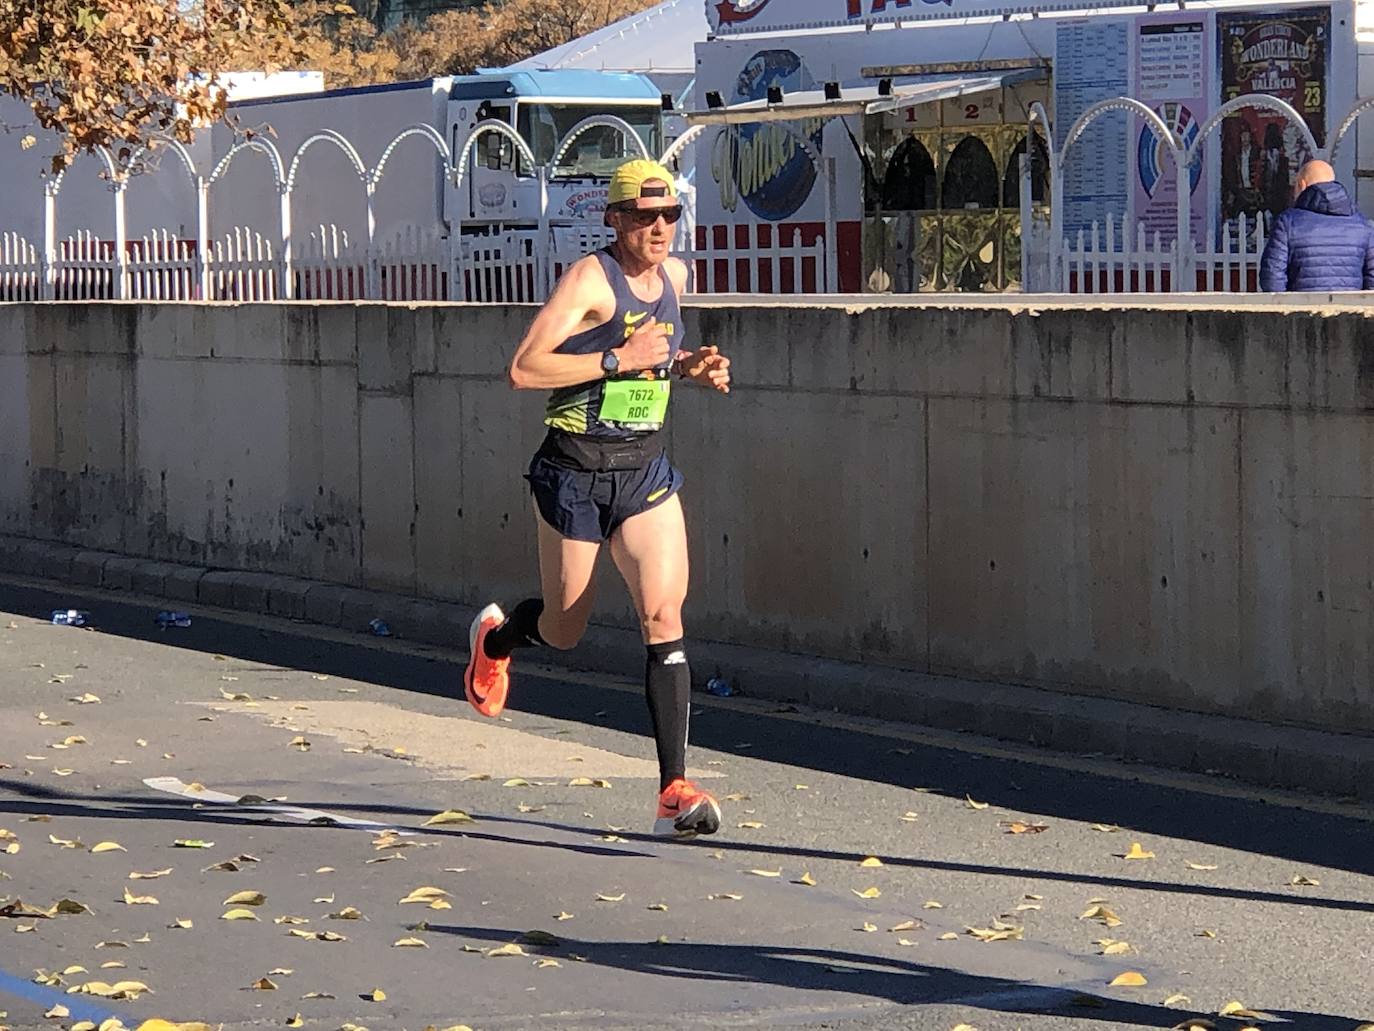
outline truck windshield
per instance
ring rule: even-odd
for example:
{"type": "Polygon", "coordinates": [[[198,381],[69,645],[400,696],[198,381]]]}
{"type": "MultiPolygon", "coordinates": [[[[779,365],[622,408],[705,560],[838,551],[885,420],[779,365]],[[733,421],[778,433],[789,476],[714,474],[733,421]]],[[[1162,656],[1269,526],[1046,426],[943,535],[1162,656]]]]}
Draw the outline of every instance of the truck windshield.
{"type": "MultiPolygon", "coordinates": [[[[595,115],[614,115],[630,124],[653,158],[658,156],[661,144],[659,107],[583,104],[538,104],[520,103],[517,129],[530,146],[538,162],[545,164],[552,159],[556,147],[579,122],[595,115]]],[[[580,135],[564,155],[554,174],[559,177],[609,177],[617,165],[639,152],[616,130],[605,126],[594,126],[580,135]]]]}

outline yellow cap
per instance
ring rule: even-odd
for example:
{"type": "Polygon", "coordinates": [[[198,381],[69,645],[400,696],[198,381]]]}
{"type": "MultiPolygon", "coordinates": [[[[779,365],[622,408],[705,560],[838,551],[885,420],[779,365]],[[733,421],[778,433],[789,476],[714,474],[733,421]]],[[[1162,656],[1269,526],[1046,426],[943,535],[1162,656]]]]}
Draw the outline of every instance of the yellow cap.
{"type": "MultiPolygon", "coordinates": [[[[641,190],[645,182],[656,180],[666,184],[666,197],[676,197],[674,175],[658,162],[646,159],[633,159],[620,165],[613,174],[609,184],[608,205],[636,199],[643,195],[641,190]]],[[[649,196],[661,196],[665,195],[655,192],[649,196]]]]}

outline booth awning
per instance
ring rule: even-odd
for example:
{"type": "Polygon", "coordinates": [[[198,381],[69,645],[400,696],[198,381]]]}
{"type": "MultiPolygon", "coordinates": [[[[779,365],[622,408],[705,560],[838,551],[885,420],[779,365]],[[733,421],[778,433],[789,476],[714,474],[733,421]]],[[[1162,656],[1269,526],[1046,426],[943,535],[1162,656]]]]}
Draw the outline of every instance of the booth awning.
{"type": "Polygon", "coordinates": [[[889,94],[881,94],[877,85],[844,87],[837,99],[826,99],[823,89],[784,94],[781,103],[771,104],[766,100],[747,101],[712,109],[688,112],[685,116],[689,125],[716,125],[752,123],[813,118],[826,118],[857,114],[877,114],[987,91],[1008,85],[1048,78],[1048,70],[1042,67],[928,76],[893,85],[889,94]]]}

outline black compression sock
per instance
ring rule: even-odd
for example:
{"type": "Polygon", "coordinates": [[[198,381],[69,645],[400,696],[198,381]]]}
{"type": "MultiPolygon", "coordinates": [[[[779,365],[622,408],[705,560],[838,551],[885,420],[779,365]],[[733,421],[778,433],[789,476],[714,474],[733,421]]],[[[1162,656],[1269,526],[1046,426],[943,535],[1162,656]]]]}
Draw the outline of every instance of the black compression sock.
{"type": "Polygon", "coordinates": [[[675,779],[685,777],[686,750],[690,712],[690,671],[685,654],[683,640],[646,645],[646,697],[653,726],[660,769],[660,791],[675,779]]]}
{"type": "Polygon", "coordinates": [[[483,650],[488,658],[499,659],[508,657],[515,649],[545,644],[539,633],[538,622],[545,605],[541,599],[531,598],[520,602],[501,625],[488,633],[484,641],[483,650]]]}

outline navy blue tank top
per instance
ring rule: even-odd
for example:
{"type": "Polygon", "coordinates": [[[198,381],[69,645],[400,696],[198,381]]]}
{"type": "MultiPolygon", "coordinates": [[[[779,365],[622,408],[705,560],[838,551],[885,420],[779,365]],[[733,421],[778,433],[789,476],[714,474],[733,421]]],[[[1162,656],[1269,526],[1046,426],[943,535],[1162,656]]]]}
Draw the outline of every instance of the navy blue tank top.
{"type": "Polygon", "coordinates": [[[555,353],[570,354],[601,353],[621,346],[647,317],[653,317],[664,329],[669,339],[669,358],[660,368],[619,374],[552,391],[547,404],[545,423],[552,428],[606,440],[631,440],[659,430],[663,424],[657,413],[637,418],[628,418],[635,410],[606,397],[607,384],[616,381],[635,381],[652,385],[666,405],[672,356],[682,347],[683,327],[677,295],[664,268],[658,268],[663,290],[657,302],[641,301],[631,290],[621,266],[608,247],[595,252],[615,297],[615,311],[607,322],[572,336],[555,348],[555,353]]]}

